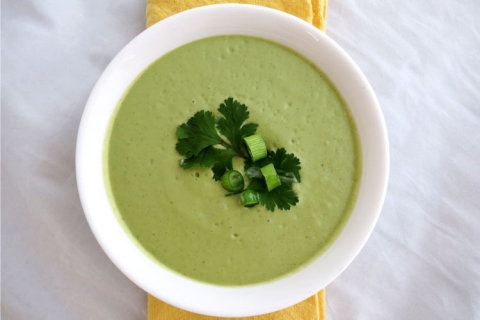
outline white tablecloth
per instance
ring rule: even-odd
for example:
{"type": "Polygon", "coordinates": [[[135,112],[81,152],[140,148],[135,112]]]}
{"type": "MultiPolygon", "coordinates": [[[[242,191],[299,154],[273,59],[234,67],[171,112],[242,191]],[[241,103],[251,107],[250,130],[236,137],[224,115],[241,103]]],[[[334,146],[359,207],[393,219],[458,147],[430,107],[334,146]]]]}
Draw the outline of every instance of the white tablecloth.
{"type": "MultiPolygon", "coordinates": [[[[386,201],[376,228],[362,252],[341,276],[327,287],[327,319],[480,319],[480,2],[476,0],[369,1],[331,0],[328,11],[327,34],[337,41],[354,59],[367,76],[377,94],[386,119],[391,150],[391,173],[386,201]]],[[[76,136],[81,115],[91,89],[105,67],[118,51],[145,28],[145,3],[141,0],[4,0],[2,4],[1,57],[2,61],[2,239],[2,319],[146,319],[146,294],[132,283],[110,262],[95,240],[84,217],[77,193],[74,165],[76,136]]]]}

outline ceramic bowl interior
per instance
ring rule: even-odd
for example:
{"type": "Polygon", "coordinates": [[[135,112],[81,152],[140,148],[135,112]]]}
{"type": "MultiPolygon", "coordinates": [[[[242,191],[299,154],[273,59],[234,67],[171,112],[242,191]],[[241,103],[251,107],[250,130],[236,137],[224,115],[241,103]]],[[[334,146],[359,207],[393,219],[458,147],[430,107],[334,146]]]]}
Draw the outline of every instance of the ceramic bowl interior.
{"type": "Polygon", "coordinates": [[[304,21],[279,11],[257,6],[233,4],[207,6],[183,12],[160,22],[137,36],[113,59],[96,84],[87,103],[79,130],[76,159],[78,188],[85,215],[94,234],[103,249],[116,266],[137,285],[154,296],[170,304],[189,311],[206,315],[235,317],[256,315],[275,311],[295,304],[318,292],[336,278],[355,258],[369,237],[379,216],[386,192],[389,164],[388,140],[385,125],[380,107],[368,81],[350,57],[331,39],[322,32],[304,21]],[[114,214],[106,194],[102,164],[104,141],[110,118],[121,96],[141,71],[164,54],[184,44],[203,38],[229,34],[236,34],[260,37],[275,41],[293,49],[310,60],[325,72],[343,96],[355,119],[359,132],[362,148],[363,172],[358,199],[350,218],[340,235],[327,251],[299,272],[273,282],[243,287],[223,287],[201,283],[175,274],[146,257],[127,235],[114,214]]]}

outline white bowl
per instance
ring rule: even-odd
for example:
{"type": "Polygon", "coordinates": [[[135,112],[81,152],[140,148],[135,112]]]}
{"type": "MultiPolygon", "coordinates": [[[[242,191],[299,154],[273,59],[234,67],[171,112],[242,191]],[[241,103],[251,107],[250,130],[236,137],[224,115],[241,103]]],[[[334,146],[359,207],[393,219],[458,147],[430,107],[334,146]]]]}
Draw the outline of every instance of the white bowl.
{"type": "Polygon", "coordinates": [[[380,107],[368,81],[350,57],[331,39],[318,29],[300,19],[282,12],[258,6],[230,4],[206,6],[182,12],[158,23],[137,36],[113,59],[96,84],[87,103],[79,130],[76,159],[78,189],[86,217],[94,234],[104,251],[117,267],[138,286],[154,296],[172,305],[193,312],[207,315],[232,317],[249,316],[272,312],[291,306],[311,296],[332,282],[352,261],[364,245],[373,230],[381,210],[387,187],[389,160],[387,133],[380,107]],[[363,173],[357,202],[349,220],[341,233],[328,250],[303,269],[289,276],[269,283],[240,287],[227,287],[205,284],[175,274],[151,260],[130,240],[113,212],[107,196],[102,166],[103,146],[110,118],[121,96],[141,71],[162,55],[182,45],[202,38],[225,34],[242,34],[270,39],[293,49],[310,60],[326,73],[342,95],[351,110],[358,128],[362,149],[363,173]]]}

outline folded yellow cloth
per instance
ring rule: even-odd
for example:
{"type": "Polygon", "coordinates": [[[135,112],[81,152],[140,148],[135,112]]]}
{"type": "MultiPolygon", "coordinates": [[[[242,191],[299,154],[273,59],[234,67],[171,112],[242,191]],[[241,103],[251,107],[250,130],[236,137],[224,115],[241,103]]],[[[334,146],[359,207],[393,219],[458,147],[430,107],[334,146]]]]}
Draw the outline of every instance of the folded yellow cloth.
{"type": "MultiPolygon", "coordinates": [[[[182,11],[196,7],[212,4],[227,3],[239,3],[259,5],[283,11],[298,17],[325,31],[326,23],[327,0],[243,0],[238,1],[218,0],[147,0],[146,14],[148,27],[165,18],[182,11]]],[[[320,292],[304,301],[286,309],[265,315],[235,319],[257,320],[325,320],[325,290],[321,290],[320,292]]],[[[167,304],[150,295],[148,297],[148,320],[196,320],[221,319],[223,318],[205,316],[192,313],[182,310],[167,304]]]]}
{"type": "Polygon", "coordinates": [[[325,32],[326,26],[326,20],[327,4],[328,0],[239,0],[235,1],[223,0],[147,0],[147,7],[146,11],[147,23],[147,28],[159,21],[172,15],[188,9],[211,4],[230,3],[238,3],[260,5],[283,11],[296,16],[312,24],[325,32]]]}
{"type": "MultiPolygon", "coordinates": [[[[232,318],[236,320],[325,320],[325,290],[321,290],[320,292],[309,298],[291,307],[275,312],[263,315],[250,317],[232,318]]],[[[208,320],[233,319],[231,318],[223,318],[200,315],[188,312],[169,305],[149,295],[148,298],[148,320],[208,320]]]]}

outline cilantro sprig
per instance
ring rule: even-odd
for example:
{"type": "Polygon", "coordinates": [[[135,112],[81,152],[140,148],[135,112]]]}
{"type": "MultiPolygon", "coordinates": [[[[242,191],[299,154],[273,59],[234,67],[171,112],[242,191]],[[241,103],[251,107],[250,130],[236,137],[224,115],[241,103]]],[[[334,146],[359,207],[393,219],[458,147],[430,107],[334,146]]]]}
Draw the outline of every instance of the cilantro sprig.
{"type": "MultiPolygon", "coordinates": [[[[230,97],[220,104],[218,111],[221,116],[217,118],[211,111],[198,111],[185,123],[178,126],[176,133],[178,140],[175,148],[184,158],[180,162],[180,166],[185,169],[194,168],[211,168],[213,173],[213,179],[219,181],[226,172],[233,169],[232,160],[236,156],[244,159],[244,173],[250,180],[246,190],[255,191],[258,196],[258,200],[267,210],[274,211],[276,207],[281,210],[288,210],[299,202],[299,198],[293,190],[293,182],[300,182],[300,160],[293,154],[287,153],[285,149],[281,148],[276,151],[268,151],[266,157],[254,162],[245,147],[244,138],[255,134],[258,127],[256,123],[245,123],[249,118],[248,107],[230,97]],[[269,192],[262,175],[261,168],[270,164],[273,164],[282,184],[269,192]]],[[[236,191],[227,195],[237,194],[242,191],[236,191]]]]}
{"type": "Polygon", "coordinates": [[[184,169],[201,167],[206,168],[211,168],[214,174],[213,179],[219,181],[225,172],[232,169],[232,160],[235,155],[246,159],[248,155],[242,146],[242,137],[246,135],[254,134],[258,125],[253,123],[242,125],[249,117],[249,113],[246,106],[231,98],[229,98],[222,103],[218,110],[223,116],[216,120],[214,114],[209,111],[199,111],[185,123],[177,127],[176,133],[178,138],[176,149],[180,154],[187,157],[181,161],[181,165],[184,169]],[[228,142],[221,137],[218,132],[228,139],[228,142]]]}

